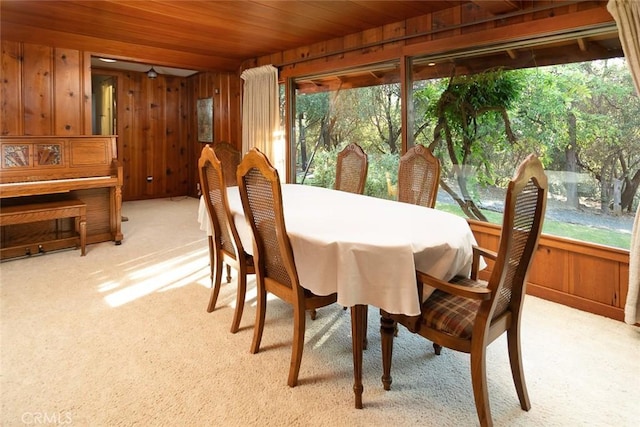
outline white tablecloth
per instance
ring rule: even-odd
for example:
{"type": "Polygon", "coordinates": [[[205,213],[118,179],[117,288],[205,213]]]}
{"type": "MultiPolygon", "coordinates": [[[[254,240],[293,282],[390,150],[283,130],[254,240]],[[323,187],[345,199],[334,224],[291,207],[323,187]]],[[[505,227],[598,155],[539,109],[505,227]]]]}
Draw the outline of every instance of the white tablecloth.
{"type": "MultiPolygon", "coordinates": [[[[466,219],[444,212],[419,206],[317,187],[294,184],[282,184],[282,190],[285,222],[291,242],[301,286],[321,296],[337,292],[339,304],[346,306],[361,304],[373,305],[389,312],[416,315],[420,313],[420,303],[416,293],[415,269],[445,280],[457,275],[468,275],[471,267],[472,247],[476,242],[466,219]]],[[[238,187],[228,187],[228,200],[246,251],[253,251],[251,231],[244,217],[238,187]]],[[[210,235],[211,229],[205,205],[201,199],[198,217],[201,228],[210,235]]]]}

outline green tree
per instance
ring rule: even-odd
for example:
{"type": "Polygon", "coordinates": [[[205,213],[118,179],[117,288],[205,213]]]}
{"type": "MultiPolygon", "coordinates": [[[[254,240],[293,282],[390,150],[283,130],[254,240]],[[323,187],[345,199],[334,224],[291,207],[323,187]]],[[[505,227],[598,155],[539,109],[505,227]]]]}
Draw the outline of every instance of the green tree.
{"type": "Polygon", "coordinates": [[[441,187],[451,195],[468,217],[488,221],[476,204],[468,185],[472,178],[486,184],[495,182],[492,153],[502,151],[508,146],[515,143],[516,138],[512,131],[508,111],[518,98],[522,84],[519,73],[515,72],[507,73],[501,70],[495,70],[470,76],[454,76],[449,79],[447,86],[430,110],[437,119],[432,141],[428,147],[433,151],[440,145],[444,145],[449,160],[448,173],[455,177],[460,195],[441,178],[441,187]]]}
{"type": "Polygon", "coordinates": [[[551,170],[564,171],[563,193],[569,206],[580,207],[578,196],[581,182],[578,178],[584,172],[592,176],[599,186],[595,191],[582,189],[581,194],[595,200],[599,198],[602,211],[609,214],[614,196],[613,183],[618,179],[621,183],[622,209],[631,210],[640,179],[640,152],[637,148],[640,142],[637,119],[640,115],[640,106],[623,59],[614,59],[540,68],[526,71],[527,80],[514,125],[521,141],[538,141],[545,154],[547,167],[551,170]]]}

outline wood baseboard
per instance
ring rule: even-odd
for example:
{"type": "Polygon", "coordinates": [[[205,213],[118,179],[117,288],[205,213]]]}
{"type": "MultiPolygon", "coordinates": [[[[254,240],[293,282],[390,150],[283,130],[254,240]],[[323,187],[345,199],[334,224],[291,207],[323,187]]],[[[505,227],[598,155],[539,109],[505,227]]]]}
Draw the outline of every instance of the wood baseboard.
{"type": "Polygon", "coordinates": [[[527,294],[564,305],[577,309],[620,321],[624,321],[624,310],[620,308],[579,297],[561,292],[545,287],[529,283],[527,286],[527,294]]]}

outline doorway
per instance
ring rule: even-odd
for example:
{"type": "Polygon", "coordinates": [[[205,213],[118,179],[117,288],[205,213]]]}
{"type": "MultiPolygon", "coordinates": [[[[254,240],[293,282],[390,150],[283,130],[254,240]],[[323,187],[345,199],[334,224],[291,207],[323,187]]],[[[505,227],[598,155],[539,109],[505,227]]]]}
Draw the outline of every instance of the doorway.
{"type": "Polygon", "coordinates": [[[95,135],[115,135],[117,127],[117,76],[96,74],[92,76],[92,133],[95,135]]]}

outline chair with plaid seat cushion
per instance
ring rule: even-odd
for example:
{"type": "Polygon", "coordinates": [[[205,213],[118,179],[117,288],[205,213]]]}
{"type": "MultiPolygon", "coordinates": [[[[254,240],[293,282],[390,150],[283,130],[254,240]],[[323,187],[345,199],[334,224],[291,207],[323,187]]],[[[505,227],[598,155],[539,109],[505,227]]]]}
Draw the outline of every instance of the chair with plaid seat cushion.
{"type": "Polygon", "coordinates": [[[389,391],[392,381],[390,373],[395,328],[399,322],[410,331],[420,335],[433,342],[435,352],[439,355],[442,347],[448,348],[470,354],[472,387],[478,416],[482,426],[492,425],[486,378],[486,347],[506,331],[512,375],[521,408],[528,411],[531,406],[527,391],[523,372],[520,341],[520,322],[528,270],[539,239],[546,206],[547,179],[540,161],[535,155],[529,155],[520,165],[507,189],[501,237],[497,253],[474,247],[471,278],[457,277],[448,282],[437,279],[422,272],[417,271],[418,295],[422,295],[423,286],[429,286],[436,289],[422,304],[420,316],[410,316],[381,312],[383,371],[382,381],[385,389],[389,391]],[[493,266],[487,281],[478,280],[478,272],[481,256],[493,261],[493,266]]]}

